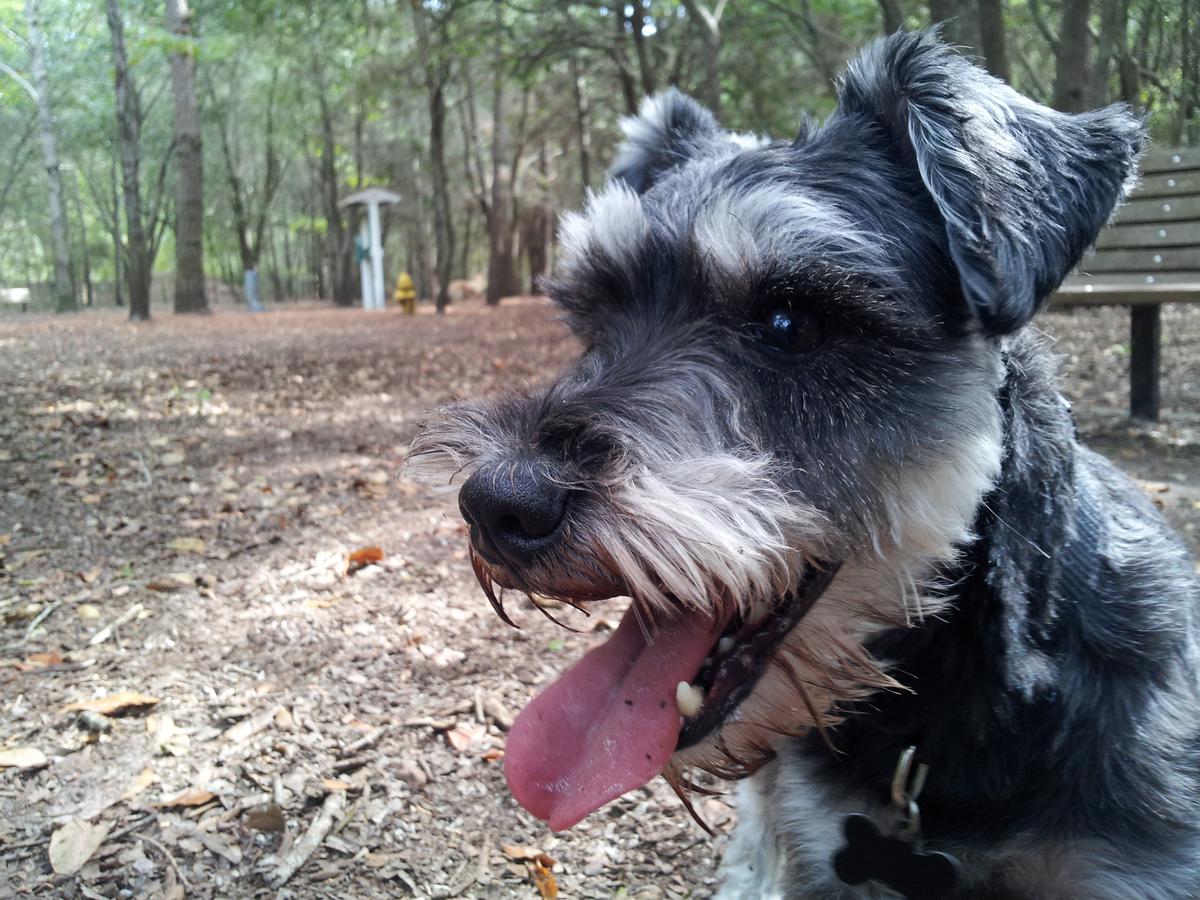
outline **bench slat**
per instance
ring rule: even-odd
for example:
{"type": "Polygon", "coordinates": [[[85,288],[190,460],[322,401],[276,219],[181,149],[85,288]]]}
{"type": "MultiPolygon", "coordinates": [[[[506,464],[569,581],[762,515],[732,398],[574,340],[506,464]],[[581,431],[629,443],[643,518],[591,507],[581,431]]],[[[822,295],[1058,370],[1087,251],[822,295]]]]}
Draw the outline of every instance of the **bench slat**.
{"type": "Polygon", "coordinates": [[[1192,247],[1195,253],[1195,258],[1200,265],[1200,221],[1186,221],[1176,223],[1132,224],[1119,223],[1104,230],[1097,242],[1097,248],[1192,247]]]}
{"type": "Polygon", "coordinates": [[[1200,194],[1200,171],[1186,171],[1177,173],[1146,174],[1132,196],[1142,199],[1150,197],[1173,197],[1200,194]]]}
{"type": "Polygon", "coordinates": [[[1095,284],[1066,283],[1051,297],[1050,305],[1054,307],[1077,306],[1125,305],[1134,306],[1151,306],[1165,303],[1200,302],[1200,280],[1194,283],[1141,285],[1095,284]]]}
{"type": "Polygon", "coordinates": [[[1135,193],[1130,201],[1119,210],[1116,217],[1116,223],[1122,225],[1130,224],[1170,222],[1193,219],[1200,219],[1200,195],[1171,198],[1155,198],[1139,199],[1139,195],[1135,193]]]}
{"type": "Polygon", "coordinates": [[[1141,172],[1149,174],[1171,171],[1179,171],[1200,169],[1200,147],[1190,147],[1151,151],[1145,154],[1140,163],[1141,172]]]}
{"type": "Polygon", "coordinates": [[[1080,262],[1079,269],[1088,275],[1103,272],[1144,272],[1177,271],[1195,269],[1200,262],[1200,252],[1194,247],[1172,248],[1165,247],[1153,249],[1101,249],[1087,255],[1080,262]]]}
{"type": "Polygon", "coordinates": [[[1109,272],[1094,274],[1078,273],[1072,275],[1065,283],[1069,285],[1106,284],[1117,284],[1127,286],[1137,286],[1159,284],[1173,285],[1186,284],[1200,284],[1200,268],[1191,270],[1161,272],[1109,272]]]}

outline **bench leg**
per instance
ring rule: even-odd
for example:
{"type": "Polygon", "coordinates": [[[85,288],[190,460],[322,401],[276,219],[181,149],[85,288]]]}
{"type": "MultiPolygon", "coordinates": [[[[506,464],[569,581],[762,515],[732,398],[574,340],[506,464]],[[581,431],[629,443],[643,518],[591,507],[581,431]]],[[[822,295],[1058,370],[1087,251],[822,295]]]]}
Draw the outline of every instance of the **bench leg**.
{"type": "Polygon", "coordinates": [[[1130,412],[1131,418],[1157,421],[1159,417],[1160,389],[1160,347],[1161,341],[1160,304],[1131,306],[1130,412]]]}

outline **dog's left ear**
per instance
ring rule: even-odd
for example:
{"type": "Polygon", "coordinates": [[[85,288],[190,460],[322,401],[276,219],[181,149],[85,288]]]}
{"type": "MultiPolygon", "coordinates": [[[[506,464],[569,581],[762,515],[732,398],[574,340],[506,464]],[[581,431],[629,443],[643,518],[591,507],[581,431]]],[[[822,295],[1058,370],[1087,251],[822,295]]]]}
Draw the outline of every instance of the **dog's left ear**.
{"type": "Polygon", "coordinates": [[[723,132],[710,111],[674,87],[643,99],[638,115],[622,119],[621,126],[625,139],[609,172],[611,177],[625,182],[639,194],[648,190],[663,174],[697,156],[722,138],[723,132]]]}
{"type": "Polygon", "coordinates": [[[1028,322],[1090,246],[1136,178],[1136,161],[1144,142],[1143,124],[1122,104],[1078,115],[1060,113],[1032,102],[942,44],[935,31],[894,35],[871,46],[850,65],[840,90],[839,115],[866,115],[883,127],[898,150],[916,168],[944,221],[950,254],[958,270],[965,299],[986,333],[997,335],[1010,333],[1028,322]]]}

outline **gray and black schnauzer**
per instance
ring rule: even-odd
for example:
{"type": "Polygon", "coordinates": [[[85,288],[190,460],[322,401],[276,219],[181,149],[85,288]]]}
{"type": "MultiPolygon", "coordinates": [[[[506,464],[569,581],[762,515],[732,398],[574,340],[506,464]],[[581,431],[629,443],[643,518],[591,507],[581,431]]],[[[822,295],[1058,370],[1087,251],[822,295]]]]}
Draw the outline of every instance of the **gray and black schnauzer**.
{"type": "Polygon", "coordinates": [[[519,803],[560,830],[661,773],[687,798],[698,770],[738,780],[739,823],[725,860],[725,897],[1200,898],[1200,586],[1187,552],[1132,483],[1077,441],[1046,344],[1029,324],[1134,183],[1144,128],[1123,106],[1069,116],[1032,103],[939,43],[936,33],[900,34],[873,45],[848,67],[833,116],[790,141],[770,142],[722,131],[710,113],[674,90],[648,100],[632,121],[608,186],[562,222],[561,262],[548,288],[586,350],[551,386],[449,409],[423,433],[413,451],[469,473],[459,495],[478,578],[501,616],[504,587],[576,605],[622,595],[633,599],[618,630],[528,705],[509,735],[505,773],[519,803]]]}

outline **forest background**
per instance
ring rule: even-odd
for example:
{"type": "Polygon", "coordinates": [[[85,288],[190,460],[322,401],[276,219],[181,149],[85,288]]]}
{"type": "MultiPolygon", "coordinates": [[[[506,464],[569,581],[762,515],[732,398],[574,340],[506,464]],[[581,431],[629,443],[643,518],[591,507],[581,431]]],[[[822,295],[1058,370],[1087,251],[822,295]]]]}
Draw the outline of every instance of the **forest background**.
{"type": "Polygon", "coordinates": [[[317,298],[348,306],[358,297],[354,239],[360,223],[338,201],[354,189],[384,185],[402,194],[384,219],[389,286],[401,269],[411,273],[420,297],[448,303],[455,280],[474,278],[489,302],[534,290],[535,279],[552,264],[556,215],[601,183],[624,117],[648,94],[674,84],[709,105],[727,127],[780,137],[794,134],[803,114],[825,116],[835,103],[836,76],[851,53],[875,36],[941,21],[948,37],[1017,89],[1057,108],[1076,111],[1123,99],[1146,111],[1154,139],[1171,146],[1200,141],[1200,0],[682,0],[637,0],[624,6],[552,0],[191,0],[12,0],[0,0],[0,203],[0,288],[29,288],[34,306],[72,310],[85,306],[126,305],[132,318],[147,318],[152,310],[198,311],[220,302],[240,302],[245,270],[258,270],[266,302],[317,298]]]}

